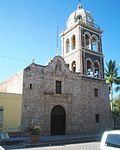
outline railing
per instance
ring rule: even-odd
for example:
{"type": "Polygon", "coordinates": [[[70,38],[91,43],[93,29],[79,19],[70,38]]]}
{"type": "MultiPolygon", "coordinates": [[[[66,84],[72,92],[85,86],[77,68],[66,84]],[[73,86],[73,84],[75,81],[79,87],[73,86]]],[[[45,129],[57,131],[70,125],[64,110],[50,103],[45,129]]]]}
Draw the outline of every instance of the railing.
{"type": "MultiPolygon", "coordinates": [[[[85,22],[81,20],[78,21],[73,25],[70,26],[71,29],[73,26],[78,24],[90,27],[94,28],[98,30],[100,30],[100,26],[99,25],[92,22],[87,22],[89,21],[85,22]]],[[[65,28],[64,26],[62,31],[66,31],[64,30],[69,29],[66,25],[65,28]]]]}

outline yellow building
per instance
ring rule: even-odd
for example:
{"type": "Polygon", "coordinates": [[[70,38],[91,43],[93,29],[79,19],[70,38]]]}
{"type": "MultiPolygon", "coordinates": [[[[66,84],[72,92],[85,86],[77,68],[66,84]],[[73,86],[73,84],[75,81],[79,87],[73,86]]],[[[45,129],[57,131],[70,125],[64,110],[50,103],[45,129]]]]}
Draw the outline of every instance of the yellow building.
{"type": "Polygon", "coordinates": [[[21,94],[17,94],[9,93],[0,92],[0,130],[3,131],[12,132],[16,132],[20,130],[21,122],[21,108],[22,96],[21,94]]]}

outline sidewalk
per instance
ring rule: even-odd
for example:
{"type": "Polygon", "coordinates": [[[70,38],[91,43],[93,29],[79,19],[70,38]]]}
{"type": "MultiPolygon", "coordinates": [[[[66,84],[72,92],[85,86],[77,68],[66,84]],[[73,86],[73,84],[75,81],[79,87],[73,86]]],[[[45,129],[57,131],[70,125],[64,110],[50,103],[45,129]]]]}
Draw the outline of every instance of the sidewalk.
{"type": "Polygon", "coordinates": [[[39,142],[35,143],[32,143],[30,137],[23,137],[11,138],[3,143],[2,142],[2,146],[6,149],[16,149],[23,148],[38,147],[47,146],[60,145],[71,144],[76,143],[93,142],[100,141],[101,137],[101,135],[95,134],[86,134],[82,135],[68,135],[52,136],[41,136],[39,142]]]}

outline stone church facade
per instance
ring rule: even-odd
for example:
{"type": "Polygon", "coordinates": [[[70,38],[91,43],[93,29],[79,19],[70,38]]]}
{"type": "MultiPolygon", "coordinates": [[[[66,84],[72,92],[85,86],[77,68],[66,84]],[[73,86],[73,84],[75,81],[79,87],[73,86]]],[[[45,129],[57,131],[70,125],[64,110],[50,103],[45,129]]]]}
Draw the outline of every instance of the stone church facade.
{"type": "Polygon", "coordinates": [[[92,15],[79,4],[74,12],[69,15],[66,25],[66,29],[61,33],[62,49],[62,56],[56,56],[45,66],[40,65],[33,62],[33,63],[26,67],[23,71],[7,81],[3,82],[0,86],[0,92],[18,93],[22,95],[21,125],[22,130],[25,130],[28,125],[32,123],[39,123],[41,127],[41,135],[53,135],[70,134],[93,133],[97,133],[103,131],[112,127],[112,123],[110,111],[109,96],[109,88],[105,82],[104,75],[104,59],[102,51],[102,31],[94,22],[92,15]]]}
{"type": "Polygon", "coordinates": [[[110,113],[109,101],[108,96],[108,88],[104,81],[95,79],[87,78],[83,77],[78,73],[74,73],[69,70],[66,66],[65,62],[61,56],[57,56],[46,66],[41,66],[33,63],[28,67],[24,70],[23,89],[22,123],[22,127],[25,127],[32,122],[40,123],[42,131],[42,134],[48,135],[55,134],[67,134],[88,133],[92,132],[94,133],[109,128],[111,124],[110,113]]]}
{"type": "Polygon", "coordinates": [[[108,87],[105,82],[104,77],[103,52],[102,54],[102,42],[101,37],[102,31],[99,27],[95,25],[94,20],[90,13],[87,11],[79,4],[77,8],[69,17],[66,26],[66,30],[61,33],[62,47],[62,56],[56,56],[49,62],[47,66],[43,66],[33,63],[24,69],[23,78],[23,87],[22,110],[22,125],[23,131],[27,125],[31,123],[40,123],[43,135],[53,135],[68,134],[91,133],[96,133],[104,130],[110,128],[112,124],[111,119],[110,112],[109,95],[109,91],[108,87]]]}

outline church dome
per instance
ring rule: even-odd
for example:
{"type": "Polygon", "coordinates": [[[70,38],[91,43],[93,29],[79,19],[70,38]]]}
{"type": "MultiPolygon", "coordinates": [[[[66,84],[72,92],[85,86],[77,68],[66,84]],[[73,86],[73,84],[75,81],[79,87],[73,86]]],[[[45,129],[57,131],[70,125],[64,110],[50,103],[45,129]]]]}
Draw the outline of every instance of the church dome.
{"type": "Polygon", "coordinates": [[[78,3],[77,9],[73,12],[72,12],[68,18],[66,25],[67,27],[68,28],[75,24],[76,22],[80,21],[84,23],[88,23],[92,25],[94,24],[94,20],[92,16],[89,11],[85,10],[80,3],[79,5],[78,3]]]}

